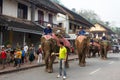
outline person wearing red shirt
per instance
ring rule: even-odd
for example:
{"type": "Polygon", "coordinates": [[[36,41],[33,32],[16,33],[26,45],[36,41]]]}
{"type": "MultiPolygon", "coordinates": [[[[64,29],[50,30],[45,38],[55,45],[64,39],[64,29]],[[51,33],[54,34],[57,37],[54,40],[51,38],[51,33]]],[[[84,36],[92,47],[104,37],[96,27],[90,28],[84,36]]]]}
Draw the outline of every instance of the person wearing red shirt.
{"type": "Polygon", "coordinates": [[[0,53],[1,58],[3,67],[4,69],[5,67],[7,55],[4,47],[2,47],[2,51],[0,53]]]}

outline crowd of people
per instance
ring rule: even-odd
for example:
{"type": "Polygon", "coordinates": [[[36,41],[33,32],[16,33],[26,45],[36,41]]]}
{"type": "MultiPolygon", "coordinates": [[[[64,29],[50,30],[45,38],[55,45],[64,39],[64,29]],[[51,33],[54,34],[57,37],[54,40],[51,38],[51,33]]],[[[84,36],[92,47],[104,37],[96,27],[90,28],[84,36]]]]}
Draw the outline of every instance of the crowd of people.
{"type": "Polygon", "coordinates": [[[13,65],[13,66],[18,68],[19,67],[23,64],[27,63],[31,63],[30,64],[36,59],[37,59],[36,62],[38,63],[42,63],[42,52],[43,54],[41,47],[41,45],[39,45],[38,49],[35,49],[34,45],[32,43],[31,46],[27,47],[29,46],[25,45],[22,47],[20,47],[17,43],[16,49],[13,49],[10,47],[1,46],[0,53],[0,65],[1,65],[3,69],[7,66],[9,66],[13,65]]]}

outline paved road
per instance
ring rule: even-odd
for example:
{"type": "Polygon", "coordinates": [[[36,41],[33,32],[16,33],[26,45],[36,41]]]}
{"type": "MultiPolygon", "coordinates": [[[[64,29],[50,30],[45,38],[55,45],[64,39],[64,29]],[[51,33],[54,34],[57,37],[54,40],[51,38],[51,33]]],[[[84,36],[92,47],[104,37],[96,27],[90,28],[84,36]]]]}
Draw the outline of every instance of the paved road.
{"type": "MultiPolygon", "coordinates": [[[[71,61],[70,63],[70,67],[71,68],[67,69],[67,73],[68,75],[66,80],[120,80],[120,54],[109,54],[109,56],[108,60],[102,60],[99,58],[95,58],[87,59],[87,63],[86,67],[79,67],[78,65],[78,61],[74,60],[76,61],[71,61]]],[[[3,75],[0,76],[0,80],[62,80],[62,78],[56,78],[58,71],[58,64],[55,64],[54,67],[54,73],[49,74],[49,73],[44,72],[44,67],[41,67],[33,69],[17,72],[9,74],[3,75]]]]}

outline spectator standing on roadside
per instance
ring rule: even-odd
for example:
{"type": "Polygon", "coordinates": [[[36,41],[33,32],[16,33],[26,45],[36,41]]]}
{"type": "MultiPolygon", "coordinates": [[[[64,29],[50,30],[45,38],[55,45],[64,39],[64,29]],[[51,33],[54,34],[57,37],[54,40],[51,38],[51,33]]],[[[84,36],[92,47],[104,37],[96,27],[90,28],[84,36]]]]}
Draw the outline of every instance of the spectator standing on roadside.
{"type": "Polygon", "coordinates": [[[31,47],[29,49],[29,57],[30,65],[32,63],[35,58],[34,53],[35,53],[35,49],[33,44],[31,44],[31,47]]]}
{"type": "Polygon", "coordinates": [[[7,57],[6,61],[9,66],[10,66],[11,60],[11,53],[9,49],[7,52],[7,57]]]}
{"type": "Polygon", "coordinates": [[[26,43],[24,46],[25,55],[24,59],[25,57],[25,62],[27,62],[28,54],[28,49],[29,49],[26,43]]]}
{"type": "Polygon", "coordinates": [[[17,64],[19,68],[21,64],[22,52],[20,48],[19,47],[16,53],[17,63],[17,64]]]}
{"type": "Polygon", "coordinates": [[[2,61],[3,69],[5,68],[7,55],[5,49],[5,47],[2,47],[2,51],[0,52],[0,56],[2,61]]]}
{"type": "Polygon", "coordinates": [[[21,62],[23,65],[25,58],[25,52],[23,47],[22,50],[22,55],[21,62]]]}
{"type": "Polygon", "coordinates": [[[42,50],[41,45],[39,45],[39,49],[37,51],[38,58],[37,63],[42,63],[42,50]]]}

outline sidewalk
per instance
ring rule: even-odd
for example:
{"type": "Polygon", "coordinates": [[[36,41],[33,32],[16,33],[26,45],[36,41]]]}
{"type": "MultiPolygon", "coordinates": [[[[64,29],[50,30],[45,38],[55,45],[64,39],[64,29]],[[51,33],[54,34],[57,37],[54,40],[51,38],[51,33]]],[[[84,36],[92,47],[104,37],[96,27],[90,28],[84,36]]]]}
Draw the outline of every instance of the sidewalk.
{"type": "MultiPolygon", "coordinates": [[[[33,68],[38,67],[45,66],[44,61],[42,64],[38,64],[36,60],[31,64],[29,62],[22,65],[21,66],[20,68],[13,67],[13,65],[10,66],[5,68],[6,69],[1,69],[1,65],[0,68],[0,75],[3,74],[5,74],[19,71],[33,68]]],[[[69,56],[68,60],[71,61],[77,59],[79,57],[76,55],[69,55],[69,56]]],[[[58,63],[57,59],[56,61],[55,59],[55,63],[58,63]]]]}

